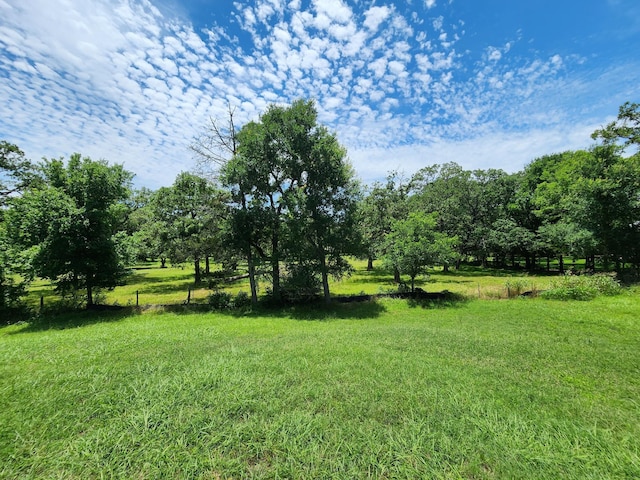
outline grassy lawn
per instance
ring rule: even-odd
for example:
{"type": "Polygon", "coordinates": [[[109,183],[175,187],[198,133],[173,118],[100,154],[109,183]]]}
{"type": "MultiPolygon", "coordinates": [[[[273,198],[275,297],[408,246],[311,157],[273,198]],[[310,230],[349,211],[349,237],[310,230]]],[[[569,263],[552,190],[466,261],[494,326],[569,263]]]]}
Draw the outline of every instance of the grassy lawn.
{"type": "Polygon", "coordinates": [[[426,308],[398,300],[327,307],[259,311],[241,315],[224,314],[103,312],[68,314],[40,324],[0,327],[0,478],[503,478],[594,479],[640,478],[640,299],[637,292],[585,302],[559,302],[534,299],[465,302],[456,305],[426,308]]]}
{"type": "MultiPolygon", "coordinates": [[[[186,302],[190,290],[190,301],[194,303],[204,303],[212,290],[205,285],[194,285],[193,267],[189,265],[161,269],[155,262],[136,266],[127,280],[127,284],[105,292],[102,303],[123,305],[136,305],[136,291],[139,305],[156,305],[179,304],[186,302]]],[[[551,277],[546,275],[529,275],[523,271],[488,269],[477,267],[463,266],[460,271],[442,272],[441,268],[432,270],[428,276],[418,277],[415,285],[431,292],[449,291],[473,298],[494,299],[507,297],[506,283],[517,279],[522,282],[526,290],[541,290],[547,288],[551,277]]],[[[366,261],[353,260],[354,273],[342,280],[330,282],[332,295],[377,294],[397,290],[391,273],[377,266],[373,271],[366,271],[366,261]]],[[[58,299],[48,282],[40,280],[31,285],[28,302],[36,308],[42,295],[46,306],[54,305],[58,299]]],[[[240,291],[250,292],[248,279],[242,279],[231,283],[218,282],[218,288],[234,294],[240,291]]],[[[260,295],[264,294],[270,280],[262,278],[259,282],[260,295]]]]}

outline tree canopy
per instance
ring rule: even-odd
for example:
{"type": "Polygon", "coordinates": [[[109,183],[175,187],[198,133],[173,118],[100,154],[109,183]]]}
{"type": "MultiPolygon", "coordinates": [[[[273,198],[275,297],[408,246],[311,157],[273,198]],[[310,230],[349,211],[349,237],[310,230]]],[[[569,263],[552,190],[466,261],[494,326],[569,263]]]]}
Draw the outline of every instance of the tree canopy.
{"type": "Polygon", "coordinates": [[[122,281],[126,273],[126,267],[118,252],[117,240],[116,205],[127,198],[132,175],[120,165],[110,165],[104,161],[95,161],[74,153],[66,164],[61,160],[47,160],[40,166],[46,185],[40,188],[31,189],[14,201],[7,215],[7,233],[14,247],[28,250],[32,253],[29,264],[34,275],[53,280],[60,292],[75,292],[81,289],[86,290],[86,303],[90,308],[94,303],[94,288],[112,288],[122,281]]]}
{"type": "Polygon", "coordinates": [[[258,119],[237,129],[231,106],[226,123],[212,120],[205,133],[195,140],[191,148],[211,174],[207,177],[188,172],[179,173],[172,186],[131,192],[132,175],[122,167],[73,154],[70,158],[31,163],[18,146],[0,140],[0,310],[15,305],[28,281],[35,276],[51,279],[60,292],[85,292],[87,306],[94,304],[94,289],[113,287],[122,281],[133,256],[177,263],[193,261],[196,284],[202,280],[201,260],[233,264],[241,257],[246,264],[253,303],[257,302],[259,278],[269,279],[268,294],[275,301],[322,296],[328,303],[331,299],[329,277],[339,278],[351,271],[347,256],[367,257],[370,269],[379,257],[393,272],[397,283],[407,274],[414,290],[416,276],[435,264],[450,269],[464,261],[517,267],[522,260],[526,269],[540,268],[540,258],[555,258],[562,273],[566,258],[585,258],[587,269],[640,269],[640,104],[628,102],[621,106],[617,120],[592,133],[598,143],[588,149],[548,154],[532,160],[522,171],[510,174],[498,169],[467,170],[455,162],[425,166],[407,179],[402,173],[391,172],[386,181],[362,190],[338,137],[319,122],[314,101],[298,100],[288,106],[270,105],[258,119]]]}

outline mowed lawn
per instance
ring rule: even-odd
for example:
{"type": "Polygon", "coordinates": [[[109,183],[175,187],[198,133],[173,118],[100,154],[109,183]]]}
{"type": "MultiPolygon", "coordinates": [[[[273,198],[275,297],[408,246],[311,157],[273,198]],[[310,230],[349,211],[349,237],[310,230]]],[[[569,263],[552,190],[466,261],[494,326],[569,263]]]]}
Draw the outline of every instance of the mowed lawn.
{"type": "Polygon", "coordinates": [[[260,310],[249,314],[120,312],[70,314],[38,325],[23,324],[0,328],[0,478],[205,478],[520,478],[577,479],[640,478],[640,299],[637,292],[586,302],[558,302],[539,299],[477,300],[441,306],[419,306],[400,300],[278,310],[260,310]]]}

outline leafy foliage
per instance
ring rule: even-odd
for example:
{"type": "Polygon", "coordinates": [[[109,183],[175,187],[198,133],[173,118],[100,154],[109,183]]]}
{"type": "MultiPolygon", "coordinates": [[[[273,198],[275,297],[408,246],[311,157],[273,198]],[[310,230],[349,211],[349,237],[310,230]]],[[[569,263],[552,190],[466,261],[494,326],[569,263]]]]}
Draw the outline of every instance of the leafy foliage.
{"type": "Polygon", "coordinates": [[[411,282],[411,291],[415,291],[415,278],[421,273],[425,272],[426,267],[438,264],[450,263],[455,257],[454,247],[456,239],[436,231],[436,216],[424,214],[420,212],[411,212],[406,220],[397,221],[392,224],[391,231],[387,236],[386,259],[387,264],[398,269],[401,273],[409,275],[411,282]]]}
{"type": "Polygon", "coordinates": [[[220,257],[223,226],[226,215],[226,195],[207,180],[191,173],[184,172],[179,174],[172,186],[159,189],[150,201],[151,220],[143,230],[145,237],[155,253],[159,256],[168,256],[175,264],[190,260],[195,264],[195,283],[201,282],[201,261],[208,256],[220,257]]]}
{"type": "Polygon", "coordinates": [[[117,204],[125,200],[129,193],[128,188],[132,175],[119,165],[109,165],[104,161],[96,161],[73,154],[65,167],[63,160],[46,160],[41,167],[47,186],[30,190],[12,203],[12,207],[7,214],[8,223],[7,230],[12,245],[30,252],[31,256],[28,266],[33,270],[29,273],[53,280],[59,292],[64,293],[85,289],[87,306],[93,306],[93,292],[95,288],[112,288],[122,281],[127,272],[126,258],[119,256],[128,249],[117,245],[125,239],[118,235],[117,204]]]}
{"type": "Polygon", "coordinates": [[[621,292],[621,286],[614,276],[605,274],[585,275],[578,275],[567,274],[551,281],[550,289],[542,293],[542,297],[547,299],[566,300],[590,300],[599,295],[615,295],[621,292]]]}
{"type": "Polygon", "coordinates": [[[243,233],[232,237],[236,246],[246,257],[251,269],[254,253],[270,266],[271,292],[276,301],[281,298],[281,263],[304,265],[321,278],[325,300],[330,301],[328,276],[345,274],[344,255],[356,253],[360,244],[356,227],[356,208],[358,197],[358,186],[354,179],[354,172],[346,160],[346,152],[335,136],[317,122],[317,112],[312,101],[298,100],[289,107],[270,106],[258,122],[250,122],[238,132],[236,154],[222,169],[223,182],[231,191],[236,207],[232,210],[231,231],[243,233]]]}

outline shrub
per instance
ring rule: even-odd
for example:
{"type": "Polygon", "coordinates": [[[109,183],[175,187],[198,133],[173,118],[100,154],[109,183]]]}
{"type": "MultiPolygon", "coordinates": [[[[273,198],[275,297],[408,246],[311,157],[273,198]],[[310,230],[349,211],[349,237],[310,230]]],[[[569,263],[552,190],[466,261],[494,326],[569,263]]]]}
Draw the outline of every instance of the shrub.
{"type": "Polygon", "coordinates": [[[207,299],[209,306],[213,309],[217,310],[240,309],[251,307],[251,299],[247,293],[243,291],[237,293],[234,298],[232,294],[222,291],[217,291],[210,294],[207,299]]]}
{"type": "Polygon", "coordinates": [[[233,307],[237,309],[243,309],[251,307],[251,297],[244,291],[238,292],[233,300],[233,307]]]}
{"type": "Polygon", "coordinates": [[[550,289],[542,293],[543,298],[549,299],[566,300],[589,300],[594,298],[599,295],[614,295],[619,293],[621,289],[620,285],[613,274],[605,274],[585,275],[579,276],[568,274],[563,276],[555,279],[551,282],[550,289]]]}
{"type": "Polygon", "coordinates": [[[217,310],[222,310],[230,308],[233,306],[233,299],[232,295],[226,292],[218,291],[210,294],[207,300],[210,307],[217,310]]]}
{"type": "Polygon", "coordinates": [[[305,265],[294,264],[287,266],[287,272],[281,284],[281,293],[283,301],[294,303],[300,303],[314,300],[318,298],[322,287],[322,285],[317,273],[311,265],[305,265]]]}
{"type": "Polygon", "coordinates": [[[506,290],[507,288],[508,298],[516,297],[521,295],[529,285],[529,281],[525,279],[521,278],[513,278],[505,283],[506,290]]]}

